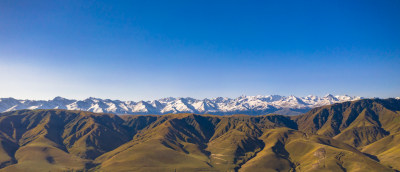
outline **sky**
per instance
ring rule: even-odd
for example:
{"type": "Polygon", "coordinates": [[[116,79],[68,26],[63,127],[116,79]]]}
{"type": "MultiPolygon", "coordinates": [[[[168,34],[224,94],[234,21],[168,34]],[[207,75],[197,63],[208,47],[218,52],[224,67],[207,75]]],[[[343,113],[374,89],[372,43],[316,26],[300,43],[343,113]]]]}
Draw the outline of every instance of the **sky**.
{"type": "Polygon", "coordinates": [[[22,99],[51,99],[57,96],[78,99],[93,97],[126,100],[151,100],[166,97],[192,97],[196,98],[235,97],[243,95],[268,95],[272,94],[301,96],[312,95],[322,96],[328,93],[370,97],[400,97],[400,1],[396,0],[372,1],[368,0],[302,1],[238,1],[234,0],[224,1],[186,1],[170,0],[150,1],[38,0],[0,0],[0,97],[12,97],[22,99]]]}

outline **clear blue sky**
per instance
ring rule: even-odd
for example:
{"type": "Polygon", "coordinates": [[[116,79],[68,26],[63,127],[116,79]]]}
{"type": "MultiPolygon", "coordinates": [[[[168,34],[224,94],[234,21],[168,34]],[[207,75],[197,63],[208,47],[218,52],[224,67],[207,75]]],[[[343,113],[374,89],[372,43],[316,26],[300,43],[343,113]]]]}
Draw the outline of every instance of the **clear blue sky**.
{"type": "Polygon", "coordinates": [[[10,97],[36,99],[50,99],[56,96],[80,99],[91,96],[105,98],[128,100],[148,100],[165,97],[192,97],[199,98],[223,96],[232,97],[243,95],[274,94],[303,96],[311,94],[322,96],[327,93],[356,95],[370,97],[389,97],[400,96],[400,0],[320,1],[210,1],[128,1],[58,0],[0,0],[0,97],[10,97]]]}

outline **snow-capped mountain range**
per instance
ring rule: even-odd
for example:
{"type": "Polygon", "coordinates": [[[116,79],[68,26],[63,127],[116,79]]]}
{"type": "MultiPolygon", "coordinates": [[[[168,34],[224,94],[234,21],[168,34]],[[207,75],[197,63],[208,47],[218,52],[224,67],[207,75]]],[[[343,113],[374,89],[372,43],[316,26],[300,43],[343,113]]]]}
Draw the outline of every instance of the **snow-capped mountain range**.
{"type": "Polygon", "coordinates": [[[95,112],[122,114],[157,114],[180,113],[216,114],[218,115],[239,114],[245,114],[256,115],[273,113],[291,115],[296,115],[307,111],[312,108],[330,104],[363,99],[363,97],[350,96],[346,95],[340,96],[334,96],[330,94],[320,97],[311,95],[305,97],[270,95],[264,96],[260,95],[256,96],[242,96],[235,98],[225,98],[221,97],[210,99],[205,99],[201,100],[192,98],[174,98],[170,97],[151,101],[125,101],[95,98],[91,97],[84,100],[76,100],[57,97],[51,100],[19,100],[12,98],[0,98],[0,112],[10,111],[24,109],[58,109],[79,110],[95,112]]]}

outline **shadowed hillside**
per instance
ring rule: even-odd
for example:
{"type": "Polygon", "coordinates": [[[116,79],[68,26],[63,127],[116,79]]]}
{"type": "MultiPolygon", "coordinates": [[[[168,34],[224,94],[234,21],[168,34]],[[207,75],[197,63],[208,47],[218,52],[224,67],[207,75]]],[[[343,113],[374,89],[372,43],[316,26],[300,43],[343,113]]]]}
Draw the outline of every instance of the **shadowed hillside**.
{"type": "Polygon", "coordinates": [[[400,170],[399,163],[400,100],[390,99],[370,99],[349,102],[316,108],[305,114],[294,117],[278,115],[251,116],[243,115],[222,116],[187,114],[149,115],[126,115],[100,114],[89,112],[61,110],[24,110],[2,113],[0,117],[0,171],[69,171],[78,170],[101,171],[289,171],[389,171],[400,170]]]}
{"type": "Polygon", "coordinates": [[[320,107],[313,109],[307,113],[292,118],[299,124],[299,130],[304,132],[332,137],[339,140],[356,147],[361,147],[369,144],[389,135],[400,131],[400,100],[392,99],[380,100],[382,99],[365,99],[367,100],[362,100],[320,107]]]}

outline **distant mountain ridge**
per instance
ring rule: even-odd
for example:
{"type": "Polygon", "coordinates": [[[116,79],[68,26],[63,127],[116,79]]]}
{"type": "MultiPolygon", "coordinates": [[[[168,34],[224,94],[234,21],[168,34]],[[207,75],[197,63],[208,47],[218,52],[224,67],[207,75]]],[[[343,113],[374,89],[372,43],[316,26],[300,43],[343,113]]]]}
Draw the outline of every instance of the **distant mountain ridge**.
{"type": "Polygon", "coordinates": [[[256,96],[242,96],[235,98],[229,98],[219,97],[211,99],[205,99],[201,100],[188,97],[186,98],[175,98],[171,97],[150,101],[125,101],[105,99],[95,98],[91,97],[84,100],[80,100],[68,99],[60,97],[56,97],[51,100],[20,100],[12,98],[0,98],[0,112],[4,112],[25,109],[57,109],[78,110],[95,112],[100,113],[131,114],[157,114],[180,113],[214,114],[219,115],[242,114],[257,115],[273,113],[285,115],[297,115],[306,112],[312,108],[331,104],[363,99],[363,97],[340,95],[334,96],[330,94],[320,97],[312,95],[304,97],[271,95],[264,96],[260,95],[256,96]]]}

